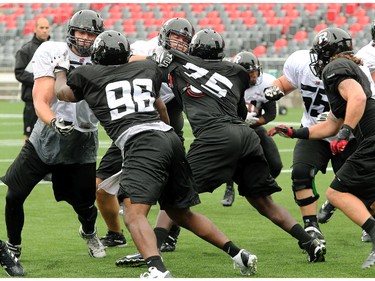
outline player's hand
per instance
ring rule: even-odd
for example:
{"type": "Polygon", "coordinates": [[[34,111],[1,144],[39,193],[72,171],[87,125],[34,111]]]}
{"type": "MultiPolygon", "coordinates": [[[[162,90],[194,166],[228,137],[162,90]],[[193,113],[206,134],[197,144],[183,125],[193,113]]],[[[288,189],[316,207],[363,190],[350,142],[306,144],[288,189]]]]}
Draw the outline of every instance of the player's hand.
{"type": "Polygon", "coordinates": [[[317,121],[318,123],[326,121],[328,117],[329,111],[321,113],[317,116],[316,122],[317,121]]]}
{"type": "Polygon", "coordinates": [[[50,126],[58,133],[63,136],[67,136],[71,134],[73,131],[74,130],[74,126],[72,122],[69,122],[65,121],[61,118],[53,118],[50,123],[50,126]]]}
{"type": "Polygon", "coordinates": [[[269,130],[268,133],[269,136],[273,136],[277,134],[278,134],[281,136],[288,138],[293,138],[294,136],[293,128],[285,126],[286,125],[280,125],[275,127],[274,127],[269,130]]]}
{"type": "Polygon", "coordinates": [[[159,62],[158,66],[161,67],[167,68],[172,62],[173,60],[173,55],[167,51],[165,51],[160,55],[159,62]]]}
{"type": "Polygon", "coordinates": [[[247,116],[245,120],[245,122],[251,126],[252,125],[256,124],[259,119],[260,118],[256,117],[257,113],[255,112],[249,112],[248,111],[247,116]]]}
{"type": "Polygon", "coordinates": [[[266,99],[270,101],[276,101],[285,96],[284,92],[283,92],[279,89],[280,88],[276,86],[272,86],[264,89],[264,94],[266,99]]]}
{"type": "Polygon", "coordinates": [[[352,133],[353,129],[349,126],[344,124],[342,128],[339,132],[336,139],[330,143],[330,146],[332,154],[335,155],[340,153],[344,151],[349,141],[350,136],[352,133]]]}
{"type": "Polygon", "coordinates": [[[55,73],[57,71],[65,70],[64,71],[68,72],[70,67],[70,57],[67,49],[63,54],[55,56],[52,61],[51,63],[54,68],[55,73]]]}

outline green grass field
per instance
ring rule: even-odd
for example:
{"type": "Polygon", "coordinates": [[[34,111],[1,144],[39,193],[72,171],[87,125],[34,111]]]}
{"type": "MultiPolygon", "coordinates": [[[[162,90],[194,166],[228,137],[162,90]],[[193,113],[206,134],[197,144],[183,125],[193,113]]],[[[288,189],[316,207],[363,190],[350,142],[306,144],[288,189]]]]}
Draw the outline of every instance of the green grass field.
{"type": "MultiPolygon", "coordinates": [[[[200,195],[202,203],[192,209],[206,215],[220,227],[236,244],[253,252],[258,256],[258,273],[251,278],[375,278],[375,268],[363,271],[360,266],[369,253],[372,245],[360,241],[361,230],[337,210],[331,222],[320,226],[327,241],[326,263],[309,264],[297,245],[297,241],[263,217],[242,198],[237,195],[233,207],[223,208],[220,202],[224,192],[224,185],[213,193],[200,195]]],[[[147,268],[123,268],[115,266],[115,260],[125,255],[135,253],[136,249],[126,229],[123,230],[128,241],[128,246],[124,248],[112,248],[107,250],[107,257],[103,259],[94,259],[89,257],[85,243],[78,235],[79,223],[72,208],[65,202],[57,203],[54,199],[50,183],[40,183],[30,195],[24,206],[26,217],[23,231],[22,254],[21,259],[28,278],[138,278],[140,273],[145,272],[147,268]]],[[[166,265],[175,278],[241,278],[237,269],[233,269],[231,259],[220,250],[210,245],[184,229],[180,235],[176,252],[162,254],[166,265]]],[[[0,101],[0,175],[4,174],[6,170],[18,153],[23,143],[22,128],[22,117],[23,103],[0,101]]],[[[274,200],[284,206],[301,222],[301,216],[293,199],[290,176],[291,157],[294,141],[276,137],[285,168],[277,180],[284,190],[274,195],[274,200]]],[[[319,173],[316,182],[320,194],[319,207],[325,199],[325,191],[334,175],[330,169],[325,176],[319,173]]],[[[0,182],[1,221],[0,230],[0,239],[6,240],[6,231],[4,213],[6,186],[0,182]]],[[[299,122],[302,109],[290,109],[287,115],[277,117],[276,121],[281,123],[290,122],[299,122]]],[[[99,158],[104,154],[110,143],[109,138],[100,129],[100,141],[99,158]]],[[[103,236],[106,232],[105,224],[99,213],[97,224],[99,234],[103,236]]],[[[151,211],[149,217],[150,222],[153,226],[159,208],[155,206],[151,211]]],[[[188,146],[193,138],[187,123],[185,133],[188,146]]],[[[5,271],[0,271],[0,278],[6,277],[5,271]]]]}

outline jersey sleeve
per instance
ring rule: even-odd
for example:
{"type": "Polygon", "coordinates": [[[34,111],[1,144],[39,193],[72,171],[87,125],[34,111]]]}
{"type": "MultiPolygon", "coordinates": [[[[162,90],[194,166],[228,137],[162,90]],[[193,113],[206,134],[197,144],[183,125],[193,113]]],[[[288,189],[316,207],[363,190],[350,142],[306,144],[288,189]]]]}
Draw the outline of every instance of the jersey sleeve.
{"type": "Polygon", "coordinates": [[[32,65],[34,77],[34,80],[41,77],[55,77],[54,71],[54,67],[52,63],[55,57],[61,56],[67,51],[67,47],[66,43],[60,42],[47,41],[41,44],[34,54],[32,61],[32,65]]]}
{"type": "Polygon", "coordinates": [[[80,70],[85,67],[82,66],[82,67],[75,69],[69,73],[67,80],[67,85],[71,88],[73,92],[75,97],[76,97],[77,101],[83,100],[84,98],[84,94],[83,96],[84,90],[84,84],[86,80],[86,79],[80,70]]]}
{"type": "Polygon", "coordinates": [[[301,50],[293,53],[288,57],[284,65],[283,69],[283,73],[287,80],[292,84],[294,88],[299,88],[299,81],[304,69],[310,66],[305,62],[309,61],[309,55],[308,50],[301,50]]]}

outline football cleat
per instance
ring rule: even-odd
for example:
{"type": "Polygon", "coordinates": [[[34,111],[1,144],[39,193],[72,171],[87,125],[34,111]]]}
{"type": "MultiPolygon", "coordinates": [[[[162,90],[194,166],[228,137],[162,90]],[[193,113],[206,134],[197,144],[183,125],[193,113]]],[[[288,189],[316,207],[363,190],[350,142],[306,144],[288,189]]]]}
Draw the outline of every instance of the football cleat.
{"type": "Polygon", "coordinates": [[[222,200],[221,201],[222,205],[226,207],[228,206],[232,206],[233,203],[235,198],[235,191],[233,187],[228,185],[226,188],[225,193],[222,200]]]}
{"type": "Polygon", "coordinates": [[[169,271],[163,272],[159,271],[156,267],[150,267],[148,270],[148,272],[142,273],[140,276],[140,278],[146,278],[150,279],[155,278],[173,278],[173,277],[169,271]]]}
{"type": "Polygon", "coordinates": [[[324,202],[319,211],[317,215],[318,222],[323,224],[328,222],[332,217],[336,209],[328,200],[324,202]]]}
{"type": "Polygon", "coordinates": [[[240,270],[241,275],[247,275],[247,276],[255,274],[257,270],[257,256],[243,249],[241,249],[239,253],[235,256],[232,259],[234,268],[239,268],[240,270]]]}
{"type": "Polygon", "coordinates": [[[24,276],[24,270],[19,260],[14,254],[13,252],[9,250],[5,242],[1,241],[0,242],[0,264],[4,269],[9,276],[24,276]]]}
{"type": "Polygon", "coordinates": [[[86,234],[83,230],[81,224],[79,231],[80,236],[86,241],[88,247],[88,251],[90,256],[96,258],[104,258],[106,255],[105,249],[98,236],[97,233],[96,228],[92,234],[86,234]]]}
{"type": "Polygon", "coordinates": [[[362,242],[372,242],[371,237],[365,230],[362,230],[362,234],[361,239],[362,242]]]}
{"type": "Polygon", "coordinates": [[[181,229],[179,226],[175,225],[173,225],[170,231],[168,236],[160,248],[160,252],[171,252],[175,251],[178,237],[180,233],[181,229]]]}
{"type": "Polygon", "coordinates": [[[108,231],[106,235],[100,238],[100,240],[105,248],[110,247],[125,247],[127,244],[127,242],[124,235],[122,233],[120,234],[115,232],[109,231],[108,231]]]}
{"type": "Polygon", "coordinates": [[[371,267],[375,265],[375,251],[372,251],[366,260],[362,265],[362,269],[370,268],[371,267]]]}
{"type": "Polygon", "coordinates": [[[316,238],[314,238],[309,241],[305,243],[302,243],[302,247],[306,250],[307,254],[307,261],[312,263],[319,262],[324,262],[325,260],[326,248],[325,246],[320,239],[316,238]]]}
{"type": "Polygon", "coordinates": [[[117,260],[115,264],[116,264],[116,266],[132,267],[136,267],[145,266],[146,264],[145,260],[144,259],[140,253],[136,253],[134,254],[125,256],[117,260]]]}
{"type": "Polygon", "coordinates": [[[326,241],[317,224],[315,224],[305,227],[305,231],[313,238],[318,238],[325,246],[326,242],[326,241]]]}
{"type": "Polygon", "coordinates": [[[21,252],[22,248],[21,245],[14,245],[7,241],[5,242],[7,247],[14,255],[16,257],[19,259],[20,259],[21,252]]]}

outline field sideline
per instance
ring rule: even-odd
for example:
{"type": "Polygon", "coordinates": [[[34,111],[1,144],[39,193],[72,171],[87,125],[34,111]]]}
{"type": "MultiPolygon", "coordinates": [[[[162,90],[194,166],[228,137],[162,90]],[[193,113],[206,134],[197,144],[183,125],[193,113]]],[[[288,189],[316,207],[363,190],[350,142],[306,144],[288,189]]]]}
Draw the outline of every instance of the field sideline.
{"type": "MultiPolygon", "coordinates": [[[[361,265],[369,253],[372,245],[360,241],[361,229],[348,220],[341,212],[337,211],[331,222],[320,226],[327,241],[326,263],[309,264],[294,239],[257,213],[245,200],[237,195],[233,207],[223,208],[220,203],[224,190],[223,185],[213,193],[200,195],[202,203],[193,209],[206,215],[213,221],[239,246],[254,252],[258,257],[258,273],[250,278],[264,279],[277,278],[334,278],[338,279],[349,278],[360,278],[375,279],[375,268],[362,270],[361,265]]],[[[79,223],[72,208],[65,202],[55,203],[50,182],[41,182],[34,190],[25,203],[25,223],[23,235],[21,260],[28,278],[138,278],[140,273],[146,272],[146,268],[121,268],[115,266],[115,260],[123,256],[137,251],[124,225],[124,232],[129,244],[124,248],[108,249],[106,259],[93,259],[88,256],[86,244],[78,235],[79,223]]],[[[167,267],[176,278],[242,278],[237,269],[233,269],[230,257],[187,231],[182,230],[175,253],[164,253],[163,257],[167,267]]],[[[6,170],[18,153],[23,143],[22,128],[22,118],[23,102],[0,102],[0,175],[4,174],[6,170]]],[[[280,150],[284,166],[283,171],[277,180],[284,190],[274,195],[274,200],[286,207],[300,223],[302,221],[291,191],[290,171],[292,151],[295,140],[290,140],[279,137],[274,137],[280,150]]],[[[319,205],[325,200],[325,190],[334,175],[330,168],[325,175],[319,173],[316,182],[321,197],[319,205]]],[[[302,109],[290,109],[286,116],[278,116],[274,124],[286,123],[298,126],[302,109]]],[[[1,220],[0,229],[0,239],[6,240],[4,213],[6,186],[0,181],[1,220]]],[[[100,160],[111,142],[101,128],[98,156],[100,160]]],[[[99,213],[97,224],[99,235],[104,235],[106,231],[105,223],[99,213]]],[[[193,138],[187,122],[185,126],[185,134],[187,149],[193,138]]],[[[156,205],[149,213],[150,224],[154,225],[158,209],[156,205]]],[[[0,279],[7,277],[4,271],[0,271],[0,279]]]]}

